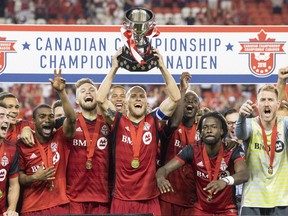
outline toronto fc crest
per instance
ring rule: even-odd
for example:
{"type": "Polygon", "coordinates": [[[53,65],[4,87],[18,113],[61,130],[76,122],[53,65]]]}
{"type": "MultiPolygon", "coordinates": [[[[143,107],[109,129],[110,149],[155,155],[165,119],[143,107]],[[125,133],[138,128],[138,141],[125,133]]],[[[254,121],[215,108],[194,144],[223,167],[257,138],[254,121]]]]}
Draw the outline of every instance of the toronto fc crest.
{"type": "Polygon", "coordinates": [[[251,72],[257,77],[267,77],[272,74],[275,68],[276,64],[276,54],[285,54],[283,47],[285,43],[284,41],[277,41],[275,40],[277,39],[268,37],[268,36],[263,29],[258,33],[258,38],[250,38],[249,41],[245,42],[239,42],[241,46],[240,54],[248,54],[249,56],[249,67],[251,72]]]}
{"type": "Polygon", "coordinates": [[[16,42],[15,40],[6,40],[6,38],[4,37],[0,37],[0,75],[3,72],[6,67],[6,63],[7,57],[6,59],[7,53],[12,52],[16,52],[14,47],[13,47],[16,42]]]}

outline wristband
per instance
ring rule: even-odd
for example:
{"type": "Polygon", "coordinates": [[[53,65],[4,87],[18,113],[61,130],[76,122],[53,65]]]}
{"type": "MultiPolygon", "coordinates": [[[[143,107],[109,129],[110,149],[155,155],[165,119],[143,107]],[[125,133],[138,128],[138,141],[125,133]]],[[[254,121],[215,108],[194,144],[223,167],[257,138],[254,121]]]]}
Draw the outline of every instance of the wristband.
{"type": "Polygon", "coordinates": [[[225,182],[226,182],[227,185],[234,185],[234,181],[235,181],[233,177],[232,176],[228,176],[221,179],[222,180],[225,182]]]}
{"type": "Polygon", "coordinates": [[[159,120],[167,120],[170,118],[167,116],[158,108],[156,112],[156,115],[159,120]]]}

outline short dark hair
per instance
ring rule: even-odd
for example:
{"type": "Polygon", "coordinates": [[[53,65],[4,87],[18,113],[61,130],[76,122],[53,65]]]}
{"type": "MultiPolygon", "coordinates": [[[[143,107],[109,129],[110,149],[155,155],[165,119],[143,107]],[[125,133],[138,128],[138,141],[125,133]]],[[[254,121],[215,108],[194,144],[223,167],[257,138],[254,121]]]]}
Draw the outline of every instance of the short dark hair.
{"type": "Polygon", "coordinates": [[[46,104],[41,104],[37,106],[36,106],[33,111],[33,119],[35,119],[37,114],[38,110],[42,108],[47,108],[52,109],[52,107],[50,105],[46,104]]]}
{"type": "Polygon", "coordinates": [[[1,92],[0,95],[0,101],[2,101],[6,98],[16,98],[17,99],[15,95],[9,92],[1,92]]]}
{"type": "Polygon", "coordinates": [[[238,113],[238,112],[235,108],[231,108],[229,109],[224,113],[224,117],[226,117],[226,116],[234,113],[238,113]]]}
{"type": "Polygon", "coordinates": [[[52,104],[52,108],[54,112],[55,110],[55,108],[60,107],[62,107],[62,101],[61,100],[57,100],[53,102],[55,103],[52,104]]]}
{"type": "Polygon", "coordinates": [[[214,111],[212,112],[205,113],[204,115],[201,116],[201,117],[198,124],[197,129],[201,134],[202,130],[202,126],[204,119],[209,118],[207,117],[212,117],[218,119],[221,123],[223,131],[223,133],[221,137],[222,138],[226,137],[228,132],[228,126],[226,121],[224,117],[221,113],[214,111]]]}
{"type": "Polygon", "coordinates": [[[7,109],[7,107],[6,103],[5,103],[2,101],[0,101],[0,107],[7,109]]]}

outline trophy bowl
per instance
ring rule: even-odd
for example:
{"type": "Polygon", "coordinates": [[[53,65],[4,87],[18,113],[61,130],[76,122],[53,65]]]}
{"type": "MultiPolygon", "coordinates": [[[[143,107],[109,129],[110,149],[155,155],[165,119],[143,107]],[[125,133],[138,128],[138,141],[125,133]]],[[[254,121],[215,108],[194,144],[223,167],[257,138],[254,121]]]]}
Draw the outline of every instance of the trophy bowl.
{"type": "Polygon", "coordinates": [[[145,72],[157,66],[157,58],[153,55],[152,48],[150,44],[150,40],[154,37],[158,36],[159,32],[155,26],[156,26],[154,19],[154,13],[150,10],[143,8],[133,8],[125,12],[125,21],[121,29],[122,37],[122,41],[124,42],[124,46],[122,48],[122,54],[118,58],[119,66],[128,70],[132,72],[140,71],[141,72],[145,72]]]}

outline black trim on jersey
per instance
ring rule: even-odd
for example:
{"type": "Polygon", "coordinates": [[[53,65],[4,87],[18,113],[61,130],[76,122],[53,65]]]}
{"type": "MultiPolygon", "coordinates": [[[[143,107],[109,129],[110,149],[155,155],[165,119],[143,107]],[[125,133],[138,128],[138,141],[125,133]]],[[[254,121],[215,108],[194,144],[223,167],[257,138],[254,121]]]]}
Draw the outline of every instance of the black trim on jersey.
{"type": "Polygon", "coordinates": [[[111,169],[114,172],[110,173],[109,171],[110,175],[108,178],[111,180],[112,183],[111,194],[113,198],[114,193],[116,177],[116,136],[120,120],[122,116],[122,113],[118,112],[116,112],[116,116],[115,117],[116,119],[114,123],[113,124],[112,129],[113,127],[113,131],[114,132],[110,133],[111,147],[111,154],[110,159],[112,159],[110,163],[111,169]]]}
{"type": "Polygon", "coordinates": [[[57,129],[58,129],[63,126],[64,121],[66,118],[64,115],[63,117],[57,118],[55,121],[55,126],[53,126],[57,129]]]}
{"type": "Polygon", "coordinates": [[[191,146],[190,144],[186,146],[176,155],[186,163],[192,164],[192,163],[194,156],[194,150],[192,146],[192,144],[191,146]]]}

